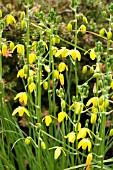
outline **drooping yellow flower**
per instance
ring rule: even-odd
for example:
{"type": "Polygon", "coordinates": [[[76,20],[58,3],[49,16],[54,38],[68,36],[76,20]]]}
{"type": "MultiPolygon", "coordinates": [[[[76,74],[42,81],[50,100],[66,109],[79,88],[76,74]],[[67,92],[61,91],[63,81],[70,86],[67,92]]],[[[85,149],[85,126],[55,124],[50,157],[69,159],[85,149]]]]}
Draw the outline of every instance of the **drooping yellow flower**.
{"type": "Polygon", "coordinates": [[[13,111],[12,116],[15,116],[16,113],[19,113],[19,116],[22,117],[24,113],[24,112],[28,115],[26,116],[30,116],[29,112],[26,108],[22,106],[19,106],[13,111]]]}
{"type": "Polygon", "coordinates": [[[29,136],[25,138],[25,141],[26,145],[29,145],[30,143],[31,136],[30,138],[29,136]]]}
{"type": "Polygon", "coordinates": [[[59,68],[59,72],[62,72],[66,69],[68,72],[68,69],[65,63],[63,62],[61,62],[58,67],[59,68]]]}
{"type": "Polygon", "coordinates": [[[89,99],[86,105],[87,106],[88,106],[92,103],[95,108],[98,104],[98,97],[93,97],[89,99]]]}
{"type": "Polygon", "coordinates": [[[76,138],[75,132],[71,131],[73,132],[68,133],[66,137],[65,135],[64,137],[69,139],[67,140],[72,143],[74,143],[76,138]]]}
{"type": "Polygon", "coordinates": [[[7,46],[8,45],[4,44],[2,46],[2,55],[5,56],[6,56],[7,52],[7,46]]]}
{"type": "Polygon", "coordinates": [[[83,103],[79,102],[74,102],[70,107],[71,110],[73,110],[75,114],[80,114],[83,110],[84,106],[83,103]]]}
{"type": "Polygon", "coordinates": [[[35,91],[36,87],[36,84],[34,82],[30,82],[32,83],[28,85],[28,90],[29,88],[30,93],[32,93],[34,89],[35,91]]]}
{"type": "Polygon", "coordinates": [[[19,98],[20,103],[21,102],[25,102],[24,103],[26,106],[28,98],[26,92],[21,92],[19,93],[18,93],[14,99],[15,100],[19,98]]]}
{"type": "Polygon", "coordinates": [[[15,18],[10,14],[9,13],[6,17],[6,21],[7,25],[12,24],[14,23],[15,25],[16,21],[15,18]]]}
{"type": "Polygon", "coordinates": [[[80,61],[81,59],[81,55],[79,51],[75,49],[71,50],[69,50],[67,54],[67,55],[71,55],[73,60],[79,59],[77,60],[80,61]]]}
{"type": "Polygon", "coordinates": [[[83,150],[87,150],[86,149],[88,146],[88,151],[90,151],[91,147],[91,143],[89,139],[83,138],[78,144],[78,150],[81,146],[83,150]]]}
{"type": "Polygon", "coordinates": [[[113,129],[111,129],[109,135],[109,136],[113,136],[113,129]]]}
{"type": "Polygon", "coordinates": [[[18,44],[17,47],[17,53],[21,55],[24,55],[24,50],[25,52],[24,45],[18,44]]]}
{"type": "Polygon", "coordinates": [[[62,47],[59,51],[58,49],[55,55],[55,57],[59,57],[61,54],[62,58],[65,58],[67,55],[66,54],[68,50],[67,51],[66,47],[62,47]]]}
{"type": "Polygon", "coordinates": [[[27,76],[27,74],[24,74],[24,69],[20,69],[18,72],[17,77],[25,78],[24,77],[26,78],[27,76]]]}
{"type": "Polygon", "coordinates": [[[92,159],[92,153],[89,153],[87,157],[86,162],[87,167],[86,170],[90,170],[90,166],[92,159]]]}
{"type": "Polygon", "coordinates": [[[46,120],[45,121],[46,126],[49,126],[52,121],[52,120],[51,116],[47,115],[49,116],[45,116],[42,120],[42,121],[46,120]]]}
{"type": "Polygon", "coordinates": [[[97,114],[93,113],[91,116],[91,118],[90,122],[93,124],[96,122],[97,118],[97,114]]]}
{"type": "Polygon", "coordinates": [[[90,57],[92,60],[96,60],[95,59],[97,56],[94,50],[95,49],[91,49],[90,53],[90,57]]]}
{"type": "Polygon", "coordinates": [[[64,119],[65,117],[67,121],[68,117],[66,113],[66,112],[63,111],[59,113],[58,116],[58,122],[62,122],[64,119]]]}
{"type": "Polygon", "coordinates": [[[60,157],[61,151],[61,147],[57,147],[54,153],[54,159],[58,159],[59,155],[60,157]]]}
{"type": "Polygon", "coordinates": [[[77,139],[84,138],[85,138],[87,134],[87,132],[90,137],[91,139],[92,137],[89,129],[84,127],[85,128],[81,128],[78,133],[77,135],[77,139]]]}
{"type": "Polygon", "coordinates": [[[29,53],[29,64],[33,64],[36,58],[36,54],[35,53],[31,53],[30,55],[29,53]]]}
{"type": "Polygon", "coordinates": [[[64,84],[64,75],[60,73],[59,75],[60,83],[63,87],[64,84]]]}
{"type": "Polygon", "coordinates": [[[58,70],[54,70],[53,73],[54,79],[59,79],[59,74],[58,70]]]}

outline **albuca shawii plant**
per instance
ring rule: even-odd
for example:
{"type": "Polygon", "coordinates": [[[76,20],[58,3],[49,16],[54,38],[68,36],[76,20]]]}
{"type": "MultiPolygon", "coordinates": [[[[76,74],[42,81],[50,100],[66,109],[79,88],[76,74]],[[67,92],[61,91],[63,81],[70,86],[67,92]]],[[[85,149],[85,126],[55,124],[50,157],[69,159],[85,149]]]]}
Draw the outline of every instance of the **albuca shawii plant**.
{"type": "Polygon", "coordinates": [[[86,51],[77,45],[79,34],[87,35],[87,30],[88,20],[84,15],[78,12],[79,5],[77,0],[71,0],[70,8],[74,14],[74,19],[67,24],[67,31],[73,35],[74,39],[73,43],[68,42],[58,35],[57,25],[59,21],[53,8],[52,7],[46,17],[43,11],[34,10],[33,18],[30,18],[30,14],[32,7],[29,0],[24,1],[26,10],[26,11],[21,12],[20,17],[17,22],[11,13],[2,18],[2,10],[0,10],[0,108],[2,116],[1,117],[1,129],[3,147],[0,156],[0,165],[3,169],[17,169],[22,170],[26,169],[53,170],[70,170],[75,169],[84,170],[82,169],[91,170],[99,169],[104,170],[113,170],[113,158],[106,156],[113,143],[113,127],[106,128],[106,122],[112,113],[113,111],[112,105],[113,101],[113,62],[112,47],[113,11],[113,3],[109,7],[109,19],[107,16],[107,12],[103,12],[106,20],[110,24],[106,31],[104,27],[97,33],[92,33],[102,41],[95,42],[95,46],[86,51]],[[10,49],[12,53],[16,51],[17,55],[22,58],[24,64],[21,69],[18,69],[17,78],[22,80],[24,90],[16,94],[13,101],[19,100],[20,105],[12,111],[12,118],[5,116],[8,114],[7,103],[4,99],[4,93],[2,79],[2,60],[10,49]],[[27,33],[24,44],[19,43],[15,44],[11,41],[3,41],[2,34],[5,26],[19,23],[20,29],[27,33]],[[81,74],[86,75],[90,70],[90,77],[81,84],[79,80],[79,66],[82,58],[87,56],[93,65],[84,65],[81,69],[81,74]],[[27,132],[21,129],[18,123],[18,117],[23,117],[28,124],[27,132]],[[30,39],[30,30],[31,26],[39,32],[39,40],[34,40],[30,39]],[[42,102],[44,90],[47,98],[45,105],[48,105],[48,110],[46,114],[43,114],[42,102]],[[5,144],[9,131],[11,138],[8,145],[8,149],[5,144]],[[73,96],[71,93],[72,83],[72,79],[74,79],[73,96]],[[82,26],[78,24],[78,20],[82,18],[83,20],[82,26]],[[93,88],[89,86],[91,81],[95,82],[93,88]],[[106,47],[103,46],[102,40],[106,40],[106,47]],[[59,45],[61,40],[65,46],[59,45]],[[6,129],[4,121],[6,121],[8,125],[6,129]],[[70,49],[67,48],[67,44],[71,45],[70,49]],[[85,116],[84,124],[82,120],[85,116]],[[13,156],[9,153],[12,152],[13,156]]]}

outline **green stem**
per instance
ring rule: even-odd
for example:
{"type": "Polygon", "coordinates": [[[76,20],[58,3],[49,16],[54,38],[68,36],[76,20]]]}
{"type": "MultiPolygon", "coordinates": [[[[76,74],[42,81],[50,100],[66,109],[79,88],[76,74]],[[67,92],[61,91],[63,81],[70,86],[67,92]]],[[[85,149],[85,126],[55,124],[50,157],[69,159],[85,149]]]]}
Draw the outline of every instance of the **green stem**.
{"type": "MultiPolygon", "coordinates": [[[[2,99],[3,91],[2,78],[2,54],[0,52],[0,112],[2,113],[3,108],[2,107],[2,99]]],[[[0,51],[2,47],[2,34],[3,30],[0,30],[0,51]]],[[[1,113],[1,115],[2,115],[2,114],[1,113]]]]}

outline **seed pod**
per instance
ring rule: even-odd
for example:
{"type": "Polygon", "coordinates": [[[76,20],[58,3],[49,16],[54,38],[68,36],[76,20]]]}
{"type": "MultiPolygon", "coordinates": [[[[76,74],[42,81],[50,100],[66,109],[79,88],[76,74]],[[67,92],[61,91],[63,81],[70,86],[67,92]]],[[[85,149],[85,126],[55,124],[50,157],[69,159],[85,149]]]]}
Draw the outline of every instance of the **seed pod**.
{"type": "Polygon", "coordinates": [[[110,30],[107,34],[107,39],[110,40],[112,39],[112,32],[110,30]]]}
{"type": "Polygon", "coordinates": [[[69,32],[72,31],[72,25],[73,24],[69,23],[68,22],[67,29],[69,32]]]}

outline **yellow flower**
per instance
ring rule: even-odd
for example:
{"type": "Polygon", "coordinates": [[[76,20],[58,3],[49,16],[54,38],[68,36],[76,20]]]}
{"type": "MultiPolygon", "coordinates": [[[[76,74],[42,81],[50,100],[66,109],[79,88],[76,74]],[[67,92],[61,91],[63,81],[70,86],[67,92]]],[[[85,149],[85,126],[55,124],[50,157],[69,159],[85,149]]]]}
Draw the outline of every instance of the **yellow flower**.
{"type": "Polygon", "coordinates": [[[11,24],[16,23],[16,21],[14,17],[10,14],[6,16],[6,21],[7,25],[11,24]]]}
{"type": "Polygon", "coordinates": [[[89,139],[83,138],[78,144],[78,150],[81,146],[83,150],[87,150],[86,149],[88,146],[88,151],[90,151],[91,147],[91,143],[89,139]]]}
{"type": "Polygon", "coordinates": [[[66,113],[67,112],[63,112],[63,111],[59,113],[58,116],[58,122],[62,122],[64,119],[65,117],[67,121],[68,117],[66,113]]]}
{"type": "Polygon", "coordinates": [[[2,46],[2,55],[5,56],[6,56],[7,50],[7,46],[8,45],[4,44],[2,46]]]}
{"type": "Polygon", "coordinates": [[[48,82],[46,81],[44,81],[43,86],[44,90],[47,90],[48,88],[48,82]]]}
{"type": "Polygon", "coordinates": [[[2,10],[0,8],[0,18],[2,18],[2,10]]]}
{"type": "Polygon", "coordinates": [[[30,138],[29,136],[25,138],[25,141],[26,145],[29,145],[30,143],[31,136],[30,138]]]}
{"type": "Polygon", "coordinates": [[[19,113],[19,116],[22,117],[24,113],[24,112],[28,115],[26,116],[30,116],[29,112],[25,107],[21,106],[20,106],[14,110],[12,114],[12,116],[15,116],[16,113],[19,113]]]}
{"type": "Polygon", "coordinates": [[[90,57],[92,60],[96,60],[95,59],[97,56],[94,50],[95,49],[91,49],[90,53],[90,57]]]}
{"type": "Polygon", "coordinates": [[[18,97],[19,99],[20,102],[24,102],[25,106],[27,104],[27,100],[28,98],[26,92],[22,92],[18,93],[14,99],[15,101],[18,97]]]}
{"type": "Polygon", "coordinates": [[[62,47],[61,49],[56,52],[55,57],[59,57],[61,54],[62,58],[64,58],[68,55],[66,55],[67,51],[66,47],[62,47]]]}
{"type": "Polygon", "coordinates": [[[28,90],[29,88],[30,93],[32,93],[34,89],[35,91],[36,87],[36,84],[34,82],[30,82],[32,83],[28,85],[28,90]]]}
{"type": "Polygon", "coordinates": [[[67,54],[67,55],[71,55],[73,60],[79,59],[77,60],[80,61],[81,59],[81,55],[79,51],[75,49],[73,50],[69,50],[67,54]]]}
{"type": "Polygon", "coordinates": [[[60,157],[61,152],[61,148],[59,147],[57,147],[54,153],[54,159],[58,159],[59,155],[60,157]]]}
{"type": "Polygon", "coordinates": [[[86,170],[90,170],[90,166],[92,159],[92,153],[89,153],[87,157],[86,162],[87,167],[86,170]]]}
{"type": "Polygon", "coordinates": [[[32,46],[31,50],[36,50],[36,41],[34,41],[33,43],[32,41],[32,46]]]}
{"type": "Polygon", "coordinates": [[[75,133],[76,132],[71,131],[73,132],[68,133],[66,137],[65,135],[64,137],[69,139],[67,140],[72,143],[74,143],[76,138],[75,133]]]}
{"type": "Polygon", "coordinates": [[[55,79],[59,79],[59,74],[58,70],[54,70],[53,73],[53,75],[55,79]]]}
{"type": "Polygon", "coordinates": [[[45,119],[46,126],[49,126],[52,121],[52,120],[51,116],[46,116],[41,120],[44,121],[45,119]]]}
{"type": "Polygon", "coordinates": [[[63,87],[64,83],[64,75],[60,73],[59,77],[60,81],[60,83],[63,87]]]}
{"type": "Polygon", "coordinates": [[[22,44],[18,45],[17,46],[17,53],[21,55],[23,55],[25,50],[24,49],[24,45],[20,45],[22,44]]]}
{"type": "Polygon", "coordinates": [[[87,106],[88,106],[92,103],[95,108],[98,104],[98,97],[93,97],[89,99],[86,105],[87,106]]]}
{"type": "Polygon", "coordinates": [[[91,115],[91,120],[89,121],[93,124],[96,122],[97,118],[97,113],[96,115],[95,113],[91,115]]]}
{"type": "Polygon", "coordinates": [[[113,81],[112,81],[110,86],[113,91],[113,81]]]}
{"type": "Polygon", "coordinates": [[[31,53],[30,55],[29,53],[29,64],[33,64],[36,58],[36,54],[35,53],[31,53]]]}
{"type": "Polygon", "coordinates": [[[86,26],[85,25],[81,25],[80,30],[81,28],[82,34],[84,34],[86,33],[86,26]]]}
{"type": "Polygon", "coordinates": [[[77,139],[84,138],[85,138],[88,132],[89,135],[91,139],[92,137],[89,129],[84,127],[83,129],[82,127],[77,135],[77,139]]]}
{"type": "Polygon", "coordinates": [[[111,129],[109,135],[109,136],[113,136],[113,129],[111,129]]]}
{"type": "Polygon", "coordinates": [[[14,43],[12,42],[10,42],[10,50],[12,51],[14,47],[14,43]]]}
{"type": "Polygon", "coordinates": [[[49,65],[44,65],[44,68],[47,73],[50,73],[50,69],[49,65]]]}
{"type": "Polygon", "coordinates": [[[61,62],[58,67],[59,68],[59,72],[62,72],[66,69],[68,72],[68,69],[65,63],[63,62],[61,62]]]}
{"type": "Polygon", "coordinates": [[[53,46],[52,47],[52,52],[54,56],[57,52],[58,48],[53,46]]]}
{"type": "Polygon", "coordinates": [[[27,74],[24,74],[24,69],[20,69],[18,72],[17,77],[25,78],[24,77],[26,78],[27,76],[27,74]]]}

